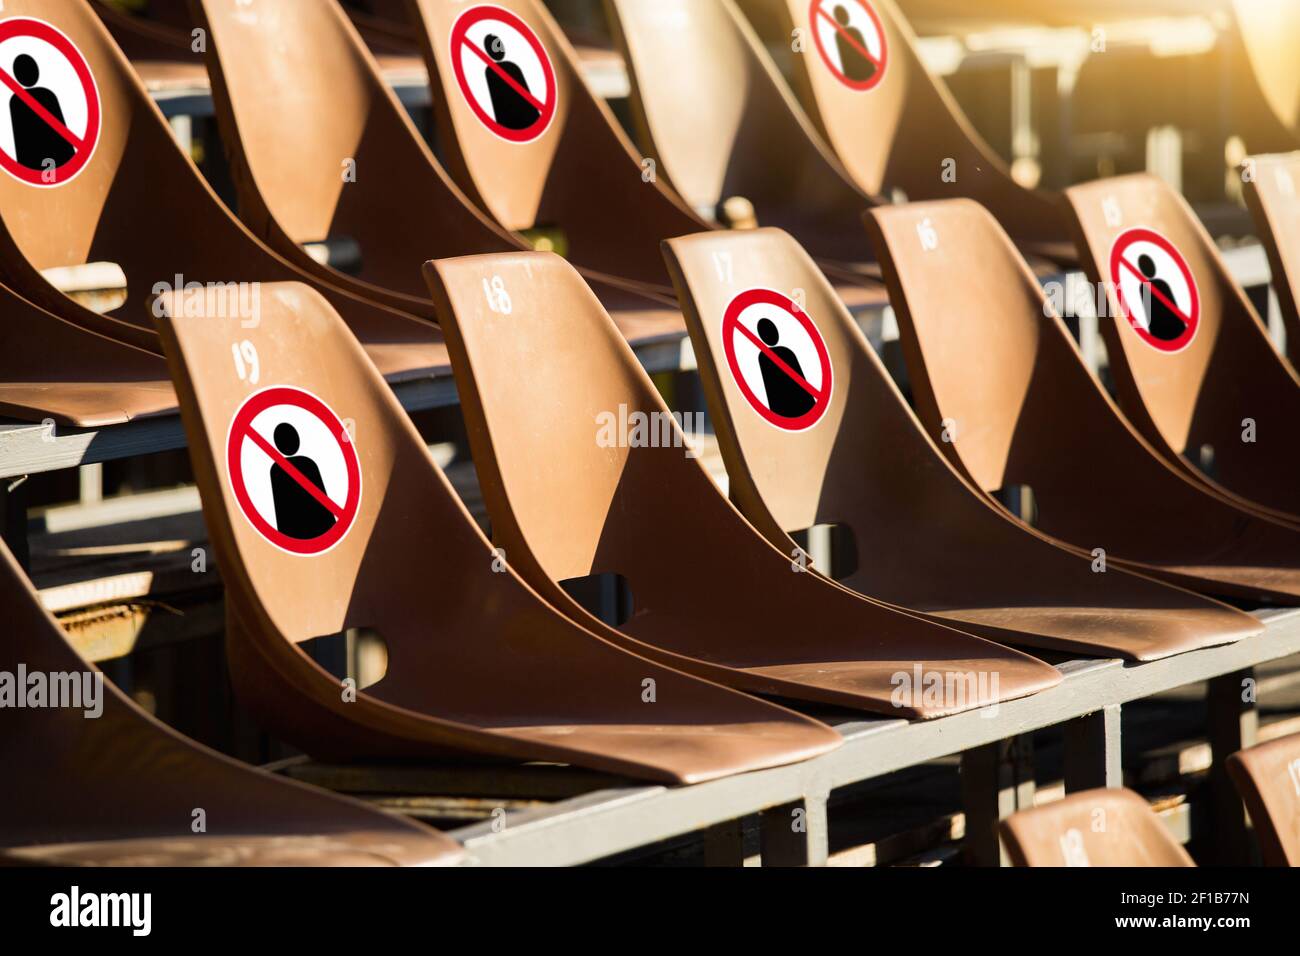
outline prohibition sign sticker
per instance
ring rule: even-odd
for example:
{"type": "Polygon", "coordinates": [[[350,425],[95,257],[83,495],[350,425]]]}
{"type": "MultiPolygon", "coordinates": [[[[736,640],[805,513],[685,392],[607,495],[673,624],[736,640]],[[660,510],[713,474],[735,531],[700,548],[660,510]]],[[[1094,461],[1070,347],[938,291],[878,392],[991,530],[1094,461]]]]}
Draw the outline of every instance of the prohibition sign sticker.
{"type": "Polygon", "coordinates": [[[16,179],[34,186],[51,187],[65,184],[77,176],[94,154],[101,132],[101,104],[98,89],[85,57],[67,36],[46,21],[17,16],[0,22],[0,167],[16,179]]]}
{"type": "Polygon", "coordinates": [[[361,473],[355,446],[341,419],[320,399],[307,391],[285,385],[263,389],[246,399],[232,419],[227,440],[227,466],[231,489],[246,519],[268,542],[292,554],[311,556],[327,552],[346,536],[356,517],[361,497],[361,473]]]}
{"type": "Polygon", "coordinates": [[[547,130],[555,114],[558,96],[555,72],[547,51],[529,25],[509,10],[490,5],[480,5],[465,10],[455,21],[450,34],[450,52],[454,75],[464,97],[478,119],[495,135],[510,142],[525,143],[534,141],[547,130]]]}
{"type": "Polygon", "coordinates": [[[1113,244],[1110,257],[1110,276],[1122,310],[1130,325],[1142,340],[1155,349],[1170,353],[1181,351],[1191,343],[1198,331],[1201,307],[1198,287],[1185,258],[1171,241],[1156,231],[1146,228],[1133,228],[1122,233],[1113,244]]]}
{"type": "Polygon", "coordinates": [[[823,338],[810,316],[788,297],[773,290],[758,288],[739,293],[728,305],[722,321],[722,341],[727,363],[735,382],[753,409],[770,424],[787,431],[801,431],[816,425],[829,406],[833,386],[830,356],[823,338]]]}
{"type": "Polygon", "coordinates": [[[888,47],[882,22],[869,0],[811,0],[809,20],[817,50],[834,77],[853,91],[864,92],[874,88],[884,77],[888,60],[888,47]]]}

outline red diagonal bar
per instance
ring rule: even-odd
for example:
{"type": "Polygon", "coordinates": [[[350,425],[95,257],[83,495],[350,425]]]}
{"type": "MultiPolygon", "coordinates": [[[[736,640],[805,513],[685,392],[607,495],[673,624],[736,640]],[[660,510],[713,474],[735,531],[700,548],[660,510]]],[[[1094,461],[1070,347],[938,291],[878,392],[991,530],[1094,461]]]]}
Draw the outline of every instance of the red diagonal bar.
{"type": "Polygon", "coordinates": [[[343,518],[343,509],[306,477],[285,457],[266,440],[263,436],[250,426],[246,433],[251,440],[319,503],[333,514],[337,520],[343,518]]]}
{"type": "Polygon", "coordinates": [[[540,113],[545,111],[546,106],[540,102],[526,89],[522,86],[483,51],[467,39],[462,43],[474,52],[477,56],[522,97],[527,101],[540,113]]]}
{"type": "Polygon", "coordinates": [[[84,143],[40,103],[6,71],[0,69],[0,80],[30,109],[59,135],[79,152],[84,148],[84,143]]]}
{"type": "Polygon", "coordinates": [[[818,14],[827,20],[845,40],[871,62],[875,65],[876,69],[880,70],[881,64],[863,45],[857,42],[847,30],[825,11],[824,7],[818,7],[818,14]]]}
{"type": "MultiPolygon", "coordinates": [[[[1190,325],[1191,321],[1176,304],[1163,294],[1121,254],[1120,261],[1142,284],[1150,289],[1151,293],[1179,316],[1185,324],[1190,325]]],[[[1147,315],[1149,325],[1152,317],[1147,315]]]]}
{"type": "Polygon", "coordinates": [[[808,383],[800,374],[795,371],[741,322],[736,321],[735,325],[756,347],[772,361],[787,375],[819,402],[823,399],[821,393],[808,383]]]}

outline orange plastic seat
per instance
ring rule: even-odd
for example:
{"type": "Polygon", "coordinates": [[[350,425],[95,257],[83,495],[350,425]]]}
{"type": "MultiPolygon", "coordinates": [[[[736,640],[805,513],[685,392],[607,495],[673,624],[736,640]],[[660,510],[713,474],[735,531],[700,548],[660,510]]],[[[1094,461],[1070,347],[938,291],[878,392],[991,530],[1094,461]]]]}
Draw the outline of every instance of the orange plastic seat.
{"type": "Polygon", "coordinates": [[[562,762],[669,783],[695,781],[804,759],[837,747],[840,736],[810,718],[685,675],[623,651],[559,614],[521,580],[481,534],[391,393],[326,301],[304,284],[270,286],[263,325],[251,332],[206,314],[202,294],[168,295],[159,325],[175,380],[206,520],[226,587],[228,656],[235,687],[264,728],[323,759],[434,759],[562,762]],[[388,669],[378,684],[351,690],[308,658],[300,644],[353,628],[373,631],[387,646],[388,669]],[[239,377],[230,359],[232,342],[253,348],[262,374],[257,385],[239,377]]]}
{"type": "Polygon", "coordinates": [[[1105,282],[1109,317],[1101,322],[1120,407],[1151,445],[1184,474],[1240,505],[1300,527],[1300,375],[1278,356],[1256,311],[1228,271],[1214,243],[1183,198],[1161,180],[1144,174],[1089,183],[1066,190],[1087,272],[1095,283],[1105,282]],[[1212,458],[1212,479],[1196,462],[1212,458]]]}
{"type": "MultiPolygon", "coordinates": [[[[657,162],[658,173],[695,209],[713,217],[725,200],[739,196],[752,202],[759,225],[780,227],[791,234],[814,255],[852,273],[871,272],[872,253],[860,232],[860,213],[876,202],[854,182],[804,114],[747,22],[730,0],[702,3],[691,0],[609,0],[606,9],[632,79],[631,105],[641,148],[657,162]]],[[[695,231],[683,228],[671,235],[695,231]]]]}
{"type": "Polygon", "coordinates": [[[865,221],[878,249],[895,310],[918,415],[928,434],[973,485],[989,495],[1006,487],[1030,488],[1035,506],[1034,529],[1087,553],[1099,570],[1112,563],[1207,593],[1289,604],[1300,602],[1300,532],[1232,505],[1159,456],[1123,416],[1084,365],[1073,340],[1011,242],[986,210],[967,199],[875,209],[865,221]]]}
{"type": "MultiPolygon", "coordinates": [[[[178,282],[224,285],[306,279],[305,275],[262,245],[230,214],[177,145],[169,127],[130,66],[90,6],[80,0],[13,0],[5,4],[0,29],[21,17],[45,21],[66,38],[93,80],[99,117],[97,136],[90,118],[78,138],[84,144],[62,168],[69,172],[52,184],[34,183],[0,172],[0,267],[12,289],[37,305],[84,328],[156,352],[160,350],[148,306],[155,293],[178,282]],[[89,262],[115,262],[126,276],[126,304],[106,315],[90,310],[56,288],[41,271],[89,262]]],[[[424,371],[445,364],[445,350],[433,328],[406,315],[379,307],[318,281],[317,286],[339,310],[385,375],[396,376],[424,371]]],[[[256,323],[254,299],[231,305],[241,309],[240,322],[256,323]]]]}
{"type": "MultiPolygon", "coordinates": [[[[229,151],[243,220],[262,239],[306,273],[358,295],[433,321],[434,309],[419,272],[426,258],[526,248],[523,242],[475,208],[444,171],[393,94],[355,29],[336,2],[281,4],[250,18],[236,5],[203,0],[195,6],[209,32],[208,55],[217,113],[229,151]],[[360,259],[351,273],[309,254],[308,243],[353,243],[360,259]],[[278,74],[281,97],[265,96],[266,76],[278,74]],[[355,181],[343,181],[347,163],[355,163],[355,181]],[[296,105],[286,116],[283,97],[296,105]]],[[[638,342],[683,332],[682,319],[671,299],[602,277],[596,285],[627,337],[638,342]]]]}
{"type": "Polygon", "coordinates": [[[411,865],[453,862],[463,854],[458,844],[433,830],[353,801],[251,768],[185,738],[139,708],[70,645],[5,546],[0,543],[0,599],[7,624],[0,632],[0,672],[23,683],[8,690],[30,700],[31,678],[40,673],[50,693],[57,684],[72,696],[60,702],[83,706],[19,706],[10,698],[0,710],[0,759],[13,775],[0,792],[0,848],[7,864],[82,865],[411,865]]]}
{"type": "Polygon", "coordinates": [[[1293,370],[1300,370],[1300,221],[1300,151],[1286,154],[1251,157],[1255,167],[1255,176],[1244,184],[1244,193],[1255,222],[1257,234],[1267,253],[1272,275],[1272,286],[1276,294],[1286,334],[1287,351],[1293,370]]]}
{"type": "Polygon", "coordinates": [[[438,135],[450,172],[467,194],[506,229],[544,239],[577,265],[670,292],[657,244],[666,237],[706,226],[650,173],[605,104],[590,91],[581,75],[575,53],[550,15],[536,0],[500,0],[491,4],[464,3],[459,0],[417,0],[418,32],[435,88],[434,109],[438,135]],[[481,48],[496,22],[504,62],[513,65],[530,83],[516,59],[536,67],[531,87],[512,93],[502,67],[487,65],[488,55],[481,48]],[[460,76],[473,92],[485,76],[492,75],[501,94],[518,103],[518,116],[502,116],[519,130],[497,123],[495,107],[463,92],[460,76]],[[454,31],[459,39],[457,56],[450,51],[454,31]],[[529,49],[535,39],[540,52],[529,49]]]}
{"type": "Polygon", "coordinates": [[[743,233],[703,234],[668,241],[666,254],[688,322],[704,388],[729,475],[731,498],[759,531],[784,552],[794,547],[788,534],[823,523],[844,526],[854,533],[856,568],[838,580],[862,594],[922,612],[988,639],[1073,652],[1150,660],[1263,632],[1258,620],[1218,602],[1126,572],[1092,573],[1089,560],[1026,531],[966,482],[923,431],[862,332],[807,254],[786,233],[768,229],[743,233]],[[765,414],[780,403],[783,378],[768,369],[750,386],[745,362],[772,362],[783,347],[787,358],[816,339],[824,344],[832,380],[830,401],[820,419],[804,428],[773,421],[765,414]],[[799,315],[782,308],[784,296],[760,295],[750,319],[744,317],[754,290],[802,290],[799,315]],[[731,323],[760,326],[766,319],[780,338],[763,351],[731,323]],[[719,276],[718,260],[732,264],[726,279],[719,276]],[[799,316],[814,328],[801,334],[799,316]],[[746,392],[762,394],[754,405],[746,392]]]}
{"type": "Polygon", "coordinates": [[[1229,756],[1226,762],[1227,768],[1237,790],[1245,804],[1260,845],[1262,860],[1268,866],[1300,866],[1300,733],[1288,736],[1242,750],[1229,756]]]}
{"type": "Polygon", "coordinates": [[[1190,867],[1195,865],[1184,849],[1176,842],[1144,799],[1129,789],[1094,789],[1073,794],[1061,800],[1013,814],[998,825],[1012,865],[1036,867],[1190,867]]]}
{"type": "Polygon", "coordinates": [[[871,601],[810,572],[764,540],[718,491],[700,464],[688,456],[681,431],[652,384],[580,276],[560,258],[543,252],[436,261],[425,266],[447,336],[473,454],[497,544],[524,578],[550,602],[606,639],[653,659],[740,689],[909,717],[934,717],[1037,692],[1060,682],[1059,672],[1035,658],[871,601]],[[631,593],[632,614],[616,628],[599,620],[568,595],[561,582],[601,574],[619,575],[631,593]],[[962,692],[921,694],[921,683],[933,687],[936,679],[946,688],[961,683],[962,692]],[[484,295],[484,283],[509,295],[510,309],[484,295]]]}
{"type": "Polygon", "coordinates": [[[1022,249],[1064,263],[1073,263],[1077,256],[1059,202],[1045,193],[1024,188],[1014,180],[1002,159],[985,143],[942,82],[930,74],[916,51],[916,36],[893,0],[825,0],[815,5],[806,0],[738,0],[761,37],[772,46],[789,46],[792,36],[802,36],[803,49],[789,58],[794,93],[858,186],[868,195],[887,195],[899,190],[912,201],[965,197],[975,199],[989,209],[1022,249]]]}

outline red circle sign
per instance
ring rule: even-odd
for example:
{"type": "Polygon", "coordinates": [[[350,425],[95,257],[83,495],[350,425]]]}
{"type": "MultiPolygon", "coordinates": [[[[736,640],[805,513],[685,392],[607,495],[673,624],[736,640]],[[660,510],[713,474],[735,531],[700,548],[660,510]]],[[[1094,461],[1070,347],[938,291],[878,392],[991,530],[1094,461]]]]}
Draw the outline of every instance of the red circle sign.
{"type": "Polygon", "coordinates": [[[533,30],[515,14],[498,6],[480,5],[466,10],[457,18],[450,33],[450,52],[453,71],[462,95],[480,122],[498,137],[514,143],[531,143],[546,131],[555,115],[558,96],[555,71],[545,48],[533,30]]]}
{"type": "Polygon", "coordinates": [[[857,92],[865,92],[877,86],[885,76],[888,60],[888,45],[882,21],[868,0],[812,0],[809,10],[809,23],[816,47],[823,61],[834,77],[843,85],[857,92]]]}
{"type": "Polygon", "coordinates": [[[758,288],[739,293],[727,307],[722,322],[722,345],[733,379],[752,408],[769,423],[786,431],[802,431],[815,425],[828,409],[833,388],[831,360],[822,335],[810,317],[788,297],[773,290],[758,288]]]}
{"type": "Polygon", "coordinates": [[[94,154],[101,131],[101,104],[98,89],[85,57],[66,35],[45,21],[22,16],[0,21],[0,89],[9,93],[8,102],[0,107],[0,167],[15,178],[32,186],[49,187],[64,185],[78,175],[94,154]]]}
{"type": "Polygon", "coordinates": [[[1170,240],[1156,231],[1146,228],[1131,228],[1117,237],[1112,247],[1110,258],[1110,276],[1120,308],[1133,331],[1148,345],[1160,351],[1171,353],[1181,351],[1191,343],[1198,332],[1201,306],[1198,287],[1184,256],[1170,240]]]}
{"type": "Polygon", "coordinates": [[[354,443],[341,420],[323,401],[306,391],[285,385],[263,389],[246,399],[232,419],[227,440],[227,467],[232,491],[246,519],[267,540],[282,550],[299,555],[319,555],[331,549],[345,537],[357,516],[361,495],[361,472],[354,443]]]}

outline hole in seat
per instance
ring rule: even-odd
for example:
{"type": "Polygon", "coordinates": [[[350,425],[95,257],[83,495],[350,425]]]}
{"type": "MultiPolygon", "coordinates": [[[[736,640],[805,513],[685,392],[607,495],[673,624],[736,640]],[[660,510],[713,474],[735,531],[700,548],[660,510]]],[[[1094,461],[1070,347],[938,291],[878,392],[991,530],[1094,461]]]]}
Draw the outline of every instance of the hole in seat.
{"type": "Polygon", "coordinates": [[[566,232],[560,226],[550,225],[538,225],[530,228],[521,230],[520,234],[536,252],[552,252],[563,257],[568,257],[569,245],[566,232]]]}
{"type": "Polygon", "coordinates": [[[1209,444],[1203,444],[1196,451],[1194,459],[1198,468],[1208,477],[1212,479],[1216,478],[1217,466],[1215,447],[1209,444]]]}
{"type": "Polygon", "coordinates": [[[337,679],[352,678],[356,683],[357,689],[363,689],[379,682],[386,674],[388,666],[388,654],[386,641],[376,629],[368,627],[353,627],[339,633],[312,638],[299,642],[298,646],[313,660],[337,679]]]}
{"type": "Polygon", "coordinates": [[[123,269],[116,262],[92,262],[76,265],[46,268],[40,272],[47,282],[85,308],[100,314],[110,313],[126,303],[128,296],[128,283],[123,269]]]}
{"type": "Polygon", "coordinates": [[[850,526],[842,524],[820,524],[793,532],[789,536],[809,555],[814,567],[824,575],[834,580],[843,580],[853,575],[859,568],[859,553],[855,533],[850,526]]]}
{"type": "Polygon", "coordinates": [[[350,237],[331,237],[322,241],[303,243],[303,250],[318,263],[332,268],[349,275],[357,275],[361,272],[363,259],[361,249],[356,240],[350,237]]]}
{"type": "Polygon", "coordinates": [[[1010,512],[1031,526],[1036,526],[1038,518],[1038,509],[1034,492],[1030,485],[1010,484],[1003,487],[994,493],[994,497],[1010,512]]]}
{"type": "Polygon", "coordinates": [[[622,576],[613,572],[605,572],[586,576],[559,581],[560,586],[569,597],[598,619],[611,626],[618,627],[630,619],[634,612],[633,596],[628,581],[622,576]]]}

